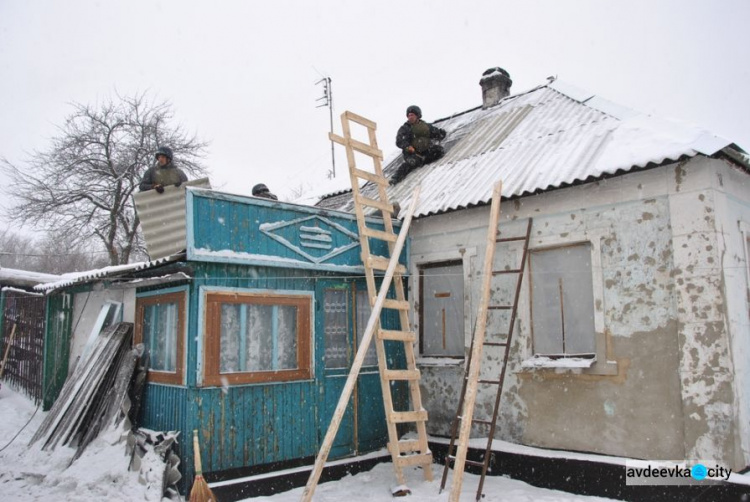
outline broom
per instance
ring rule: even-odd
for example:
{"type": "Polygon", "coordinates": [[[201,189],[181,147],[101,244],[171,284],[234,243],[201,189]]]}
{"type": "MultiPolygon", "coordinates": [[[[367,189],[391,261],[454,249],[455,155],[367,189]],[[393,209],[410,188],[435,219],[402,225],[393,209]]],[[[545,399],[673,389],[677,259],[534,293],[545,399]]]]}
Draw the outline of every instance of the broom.
{"type": "Polygon", "coordinates": [[[216,502],[217,500],[215,496],[209,487],[202,475],[202,468],[198,438],[198,431],[194,429],[193,434],[194,457],[195,467],[195,478],[190,493],[189,502],[216,502]]]}

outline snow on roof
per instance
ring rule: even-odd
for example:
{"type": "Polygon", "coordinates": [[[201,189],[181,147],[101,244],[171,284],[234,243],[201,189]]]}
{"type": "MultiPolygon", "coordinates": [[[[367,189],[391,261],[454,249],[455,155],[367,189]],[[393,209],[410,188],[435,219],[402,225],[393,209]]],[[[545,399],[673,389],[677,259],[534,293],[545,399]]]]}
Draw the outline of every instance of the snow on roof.
{"type": "MultiPolygon", "coordinates": [[[[405,180],[389,189],[389,198],[400,202],[401,207],[407,207],[412,192],[417,183],[422,185],[420,200],[414,214],[418,217],[488,203],[495,181],[503,180],[503,197],[523,196],[582,181],[702,154],[709,156],[733,144],[728,140],[693,126],[640,113],[616,104],[569,84],[557,80],[524,93],[505,98],[498,105],[485,109],[479,107],[434,122],[449,133],[443,144],[447,152],[442,159],[412,172],[405,180]]],[[[329,197],[318,204],[323,207],[353,211],[352,201],[349,195],[329,197]]],[[[395,172],[402,160],[398,151],[384,170],[387,176],[395,172]]],[[[366,194],[375,187],[369,183],[362,191],[366,194]]]]}
{"type": "Polygon", "coordinates": [[[129,272],[145,270],[184,258],[184,254],[179,254],[170,256],[147,262],[139,262],[122,265],[104,267],[104,268],[81,272],[64,274],[58,277],[56,281],[38,285],[33,288],[37,291],[49,292],[61,288],[70,286],[76,284],[81,284],[92,281],[124,274],[129,272]]]}
{"type": "Polygon", "coordinates": [[[18,286],[34,286],[41,283],[46,283],[60,280],[61,276],[57,275],[23,270],[0,267],[0,284],[6,284],[18,286]]]}

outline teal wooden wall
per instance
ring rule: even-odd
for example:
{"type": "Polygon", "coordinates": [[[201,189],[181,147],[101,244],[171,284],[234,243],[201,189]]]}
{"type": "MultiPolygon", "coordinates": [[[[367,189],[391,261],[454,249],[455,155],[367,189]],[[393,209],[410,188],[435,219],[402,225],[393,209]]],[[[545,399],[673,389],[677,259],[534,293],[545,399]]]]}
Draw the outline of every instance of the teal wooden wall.
{"type": "MultiPolygon", "coordinates": [[[[322,296],[315,294],[313,312],[313,335],[314,379],[281,383],[238,385],[222,388],[197,386],[198,339],[203,333],[201,310],[202,287],[229,288],[315,292],[318,281],[331,281],[352,284],[358,281],[364,287],[364,279],[332,273],[269,267],[254,267],[240,264],[188,262],[193,268],[194,276],[188,287],[188,300],[186,386],[148,384],[140,425],[154,430],[178,430],[182,432],[180,453],[187,488],[193,477],[192,429],[200,430],[204,472],[214,472],[316,456],[340,393],[327,386],[324,376],[324,337],[322,331],[322,296]]],[[[357,398],[359,406],[359,451],[370,451],[386,446],[387,438],[379,378],[378,374],[360,375],[357,398]]],[[[391,344],[387,349],[395,364],[403,366],[403,353],[398,344],[391,344]]],[[[383,314],[384,327],[394,326],[397,321],[395,314],[383,314]]],[[[405,386],[394,391],[397,400],[408,399],[405,386]]]]}

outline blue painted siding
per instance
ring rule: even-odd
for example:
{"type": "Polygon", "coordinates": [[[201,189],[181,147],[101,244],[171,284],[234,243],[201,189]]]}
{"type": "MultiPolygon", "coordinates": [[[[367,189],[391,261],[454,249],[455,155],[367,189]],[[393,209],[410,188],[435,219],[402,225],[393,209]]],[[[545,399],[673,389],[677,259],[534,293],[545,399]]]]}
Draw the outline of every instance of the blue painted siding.
{"type": "MultiPolygon", "coordinates": [[[[355,216],[350,214],[250,197],[235,196],[212,191],[188,191],[188,212],[187,252],[189,260],[260,265],[323,271],[362,272],[357,224],[355,216]]],[[[371,239],[371,249],[374,254],[387,255],[387,245],[381,241],[371,239]]],[[[371,221],[372,228],[382,228],[375,219],[371,221]]],[[[405,252],[402,258],[405,263],[405,252]]]]}

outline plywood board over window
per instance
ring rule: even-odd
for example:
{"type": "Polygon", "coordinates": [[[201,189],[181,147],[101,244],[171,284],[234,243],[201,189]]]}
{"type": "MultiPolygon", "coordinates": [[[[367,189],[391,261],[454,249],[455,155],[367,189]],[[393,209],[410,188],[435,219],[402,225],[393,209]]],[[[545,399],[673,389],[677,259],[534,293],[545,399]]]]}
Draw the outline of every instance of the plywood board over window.
{"type": "Polygon", "coordinates": [[[206,321],[204,347],[204,385],[228,385],[299,380],[311,378],[311,296],[262,293],[211,292],[206,294],[206,321]]]}
{"type": "Polygon", "coordinates": [[[150,382],[180,385],[184,383],[184,341],[186,309],[186,290],[140,297],[136,301],[136,311],[135,344],[143,343],[149,355],[149,373],[148,378],[150,382]]]}

